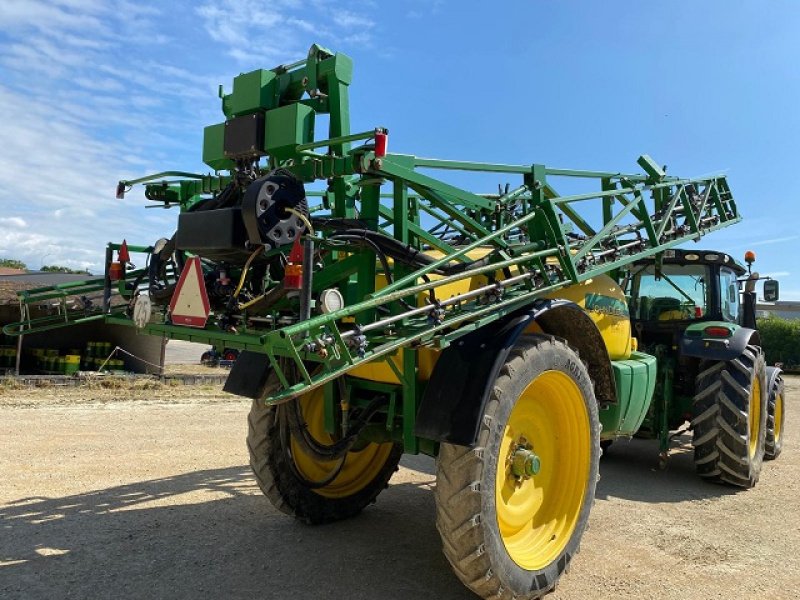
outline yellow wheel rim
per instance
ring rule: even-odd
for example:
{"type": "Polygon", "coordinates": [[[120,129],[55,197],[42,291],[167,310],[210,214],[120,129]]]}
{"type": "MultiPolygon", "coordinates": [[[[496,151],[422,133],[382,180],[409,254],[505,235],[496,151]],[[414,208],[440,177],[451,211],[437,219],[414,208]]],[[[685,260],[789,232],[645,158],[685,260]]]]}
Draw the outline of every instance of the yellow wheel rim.
{"type": "Polygon", "coordinates": [[[496,474],[496,508],[499,530],[507,552],[517,565],[527,570],[541,570],[558,558],[572,536],[578,523],[587,486],[591,462],[591,433],[589,417],[581,391],[572,379],[560,371],[545,371],[526,387],[514,406],[505,427],[496,474]],[[521,439],[539,459],[538,472],[528,477],[515,477],[510,459],[520,447],[521,439]]]}
{"type": "Polygon", "coordinates": [[[749,411],[750,420],[749,425],[749,456],[751,459],[755,457],[758,449],[761,411],[761,392],[760,381],[757,375],[753,378],[751,393],[749,411]]]}
{"type": "MultiPolygon", "coordinates": [[[[329,484],[324,487],[312,490],[317,494],[332,499],[348,497],[361,491],[380,473],[392,450],[392,443],[381,444],[370,443],[358,450],[349,452],[346,457],[345,462],[338,476],[329,484]]],[[[315,440],[324,444],[331,444],[336,440],[324,429],[324,403],[322,387],[301,396],[300,402],[303,418],[308,426],[308,431],[315,440]]],[[[338,465],[338,461],[318,461],[304,453],[299,444],[291,437],[291,452],[296,468],[303,477],[310,481],[323,481],[338,465]]]]}
{"type": "Polygon", "coordinates": [[[783,410],[783,394],[778,394],[775,399],[774,418],[774,442],[776,443],[780,442],[782,432],[783,410]]]}

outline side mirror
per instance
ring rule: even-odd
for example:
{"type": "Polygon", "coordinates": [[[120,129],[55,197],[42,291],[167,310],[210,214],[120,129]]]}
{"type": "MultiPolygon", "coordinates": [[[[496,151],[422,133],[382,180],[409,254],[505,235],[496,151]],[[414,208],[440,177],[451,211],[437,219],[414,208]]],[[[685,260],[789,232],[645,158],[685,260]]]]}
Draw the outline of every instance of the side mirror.
{"type": "Polygon", "coordinates": [[[763,296],[765,302],[774,302],[778,301],[779,297],[779,282],[776,280],[765,280],[763,286],[763,296]]]}

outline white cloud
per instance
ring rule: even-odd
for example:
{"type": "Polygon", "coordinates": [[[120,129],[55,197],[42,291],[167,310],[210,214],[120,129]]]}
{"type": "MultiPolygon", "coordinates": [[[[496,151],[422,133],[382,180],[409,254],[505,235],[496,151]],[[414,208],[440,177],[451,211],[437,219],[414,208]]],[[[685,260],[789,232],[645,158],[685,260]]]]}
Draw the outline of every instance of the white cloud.
{"type": "Polygon", "coordinates": [[[369,14],[377,8],[370,1],[351,2],[352,7],[320,0],[301,2],[294,0],[220,0],[203,4],[196,9],[197,14],[203,18],[205,29],[212,39],[226,47],[227,54],[238,62],[256,67],[273,66],[302,58],[313,41],[340,47],[342,42],[346,45],[367,45],[371,43],[376,23],[369,14]]]}
{"type": "Polygon", "coordinates": [[[369,29],[376,25],[374,21],[363,15],[348,11],[338,10],[333,15],[333,19],[334,23],[345,29],[349,29],[360,28],[369,29]]]}
{"type": "MultiPolygon", "coordinates": [[[[230,0],[225,0],[221,2],[203,4],[195,10],[205,20],[205,28],[208,34],[213,40],[224,44],[233,49],[251,48],[251,44],[254,38],[247,35],[252,29],[277,29],[284,25],[282,10],[284,6],[283,2],[264,3],[251,0],[234,1],[230,0]]],[[[262,37],[269,39],[275,34],[272,30],[271,35],[262,37]]],[[[255,47],[262,46],[260,40],[255,47]]]]}
{"type": "Polygon", "coordinates": [[[155,32],[159,10],[153,7],[140,7],[124,0],[56,0],[35,2],[10,0],[0,3],[0,27],[4,35],[0,48],[0,121],[3,125],[0,147],[0,206],[13,207],[16,214],[1,217],[0,255],[20,259],[37,269],[42,261],[100,271],[104,245],[126,235],[148,242],[174,227],[174,217],[162,213],[158,223],[137,218],[142,209],[132,203],[114,204],[113,193],[117,181],[170,165],[153,165],[153,157],[169,148],[177,156],[199,157],[199,127],[192,121],[193,136],[179,135],[193,119],[188,115],[202,113],[197,104],[213,86],[206,81],[207,91],[198,84],[202,77],[178,66],[140,59],[148,54],[138,45],[141,36],[146,34],[148,47],[160,38],[155,32]],[[171,118],[164,119],[152,110],[166,99],[171,118]]]}
{"type": "Polygon", "coordinates": [[[68,30],[91,31],[96,35],[102,36],[108,33],[106,25],[99,16],[105,11],[102,2],[31,2],[24,0],[6,0],[0,7],[0,24],[3,28],[12,27],[27,28],[48,33],[68,30]]]}
{"type": "Polygon", "coordinates": [[[800,235],[790,235],[792,236],[787,236],[769,239],[765,239],[752,242],[748,245],[753,246],[757,246],[775,244],[783,243],[800,239],[800,235]]]}
{"type": "Polygon", "coordinates": [[[441,11],[444,4],[444,0],[407,0],[406,4],[410,7],[406,14],[407,17],[413,19],[421,19],[429,16],[438,15],[441,11]]]}
{"type": "Polygon", "coordinates": [[[163,170],[204,170],[200,162],[203,125],[222,120],[216,93],[216,84],[229,81],[233,72],[220,76],[196,71],[202,62],[192,45],[208,46],[254,68],[286,63],[303,57],[312,41],[340,49],[345,44],[369,44],[376,25],[370,14],[378,9],[370,0],[348,0],[345,5],[326,0],[208,0],[195,9],[204,27],[193,30],[189,45],[182,29],[188,15],[131,0],[5,0],[0,3],[0,118],[3,127],[0,148],[0,206],[6,207],[1,221],[0,255],[22,260],[37,269],[42,261],[100,271],[106,242],[127,240],[145,244],[172,233],[177,213],[142,209],[143,195],[139,187],[122,202],[113,199],[116,182],[163,170]]]}
{"type": "Polygon", "coordinates": [[[97,273],[101,272],[101,267],[93,250],[76,248],[73,243],[73,239],[56,234],[51,235],[27,232],[11,232],[0,237],[0,256],[22,260],[31,269],[37,269],[46,264],[56,264],[72,268],[89,269],[97,273]]]}
{"type": "Polygon", "coordinates": [[[789,301],[800,301],[800,288],[790,289],[782,286],[780,290],[780,302],[789,301]]]}
{"type": "Polygon", "coordinates": [[[25,220],[19,217],[2,217],[0,220],[0,225],[4,228],[9,227],[24,228],[28,226],[25,220]]]}

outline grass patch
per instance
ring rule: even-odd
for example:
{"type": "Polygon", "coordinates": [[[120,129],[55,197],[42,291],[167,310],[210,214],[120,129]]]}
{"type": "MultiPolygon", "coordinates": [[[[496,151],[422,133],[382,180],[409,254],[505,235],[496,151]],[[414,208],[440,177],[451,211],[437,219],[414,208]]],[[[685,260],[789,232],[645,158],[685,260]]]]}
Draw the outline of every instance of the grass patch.
{"type": "Polygon", "coordinates": [[[7,392],[22,389],[25,387],[20,381],[13,377],[3,377],[0,381],[0,395],[7,393],[7,392]]]}
{"type": "Polygon", "coordinates": [[[134,391],[143,390],[159,390],[164,388],[164,384],[159,380],[150,378],[117,376],[115,375],[108,376],[88,377],[85,381],[85,386],[89,389],[99,389],[130,390],[134,391]]]}

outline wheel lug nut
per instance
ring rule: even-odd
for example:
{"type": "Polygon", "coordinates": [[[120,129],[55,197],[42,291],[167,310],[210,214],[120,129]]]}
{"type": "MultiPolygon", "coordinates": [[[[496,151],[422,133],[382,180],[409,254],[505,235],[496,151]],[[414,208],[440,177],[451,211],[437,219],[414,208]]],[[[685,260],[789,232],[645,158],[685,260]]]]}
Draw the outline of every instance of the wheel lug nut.
{"type": "Polygon", "coordinates": [[[525,463],[525,471],[526,475],[530,476],[538,474],[540,470],[541,466],[541,462],[539,457],[531,452],[531,455],[526,458],[525,463]]]}
{"type": "Polygon", "coordinates": [[[518,446],[511,458],[511,474],[518,479],[527,479],[539,473],[541,468],[541,460],[534,452],[522,446],[518,446]]]}

